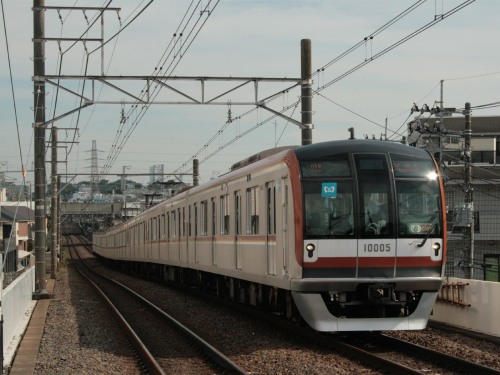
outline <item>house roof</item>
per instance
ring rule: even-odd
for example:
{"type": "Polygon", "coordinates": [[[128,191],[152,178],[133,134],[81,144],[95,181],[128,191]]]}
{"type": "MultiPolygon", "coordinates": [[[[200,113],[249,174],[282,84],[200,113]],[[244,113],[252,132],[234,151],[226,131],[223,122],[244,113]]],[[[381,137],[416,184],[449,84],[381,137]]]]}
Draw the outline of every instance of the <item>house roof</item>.
{"type": "Polygon", "coordinates": [[[34,221],[35,217],[34,211],[26,207],[18,206],[0,206],[0,217],[8,221],[13,221],[15,216],[16,221],[34,221]]]}

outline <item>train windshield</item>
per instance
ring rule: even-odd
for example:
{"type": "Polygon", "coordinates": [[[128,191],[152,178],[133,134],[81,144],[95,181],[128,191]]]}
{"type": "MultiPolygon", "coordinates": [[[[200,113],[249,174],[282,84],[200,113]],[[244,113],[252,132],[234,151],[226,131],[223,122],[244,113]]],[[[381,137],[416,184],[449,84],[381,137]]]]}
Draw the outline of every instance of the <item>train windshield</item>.
{"type": "Polygon", "coordinates": [[[388,238],[401,237],[422,237],[442,234],[438,179],[432,159],[419,159],[397,154],[374,154],[353,154],[351,160],[347,154],[326,160],[301,161],[302,183],[304,198],[304,234],[306,238],[388,238]],[[355,168],[350,167],[352,161],[355,168]]]}
{"type": "Polygon", "coordinates": [[[348,156],[349,155],[338,155],[327,160],[304,161],[301,165],[303,184],[305,215],[305,236],[310,238],[339,237],[349,238],[354,236],[354,210],[353,181],[348,156]]]}
{"type": "Polygon", "coordinates": [[[334,183],[328,182],[331,180],[320,180],[303,182],[305,210],[305,235],[308,237],[354,237],[353,194],[352,181],[340,181],[338,180],[334,183]]]}
{"type": "Polygon", "coordinates": [[[438,236],[442,235],[443,228],[441,224],[442,219],[441,206],[439,195],[440,188],[437,176],[433,162],[430,160],[411,159],[402,155],[391,155],[395,178],[397,195],[398,233],[399,237],[424,237],[429,235],[438,236]]]}

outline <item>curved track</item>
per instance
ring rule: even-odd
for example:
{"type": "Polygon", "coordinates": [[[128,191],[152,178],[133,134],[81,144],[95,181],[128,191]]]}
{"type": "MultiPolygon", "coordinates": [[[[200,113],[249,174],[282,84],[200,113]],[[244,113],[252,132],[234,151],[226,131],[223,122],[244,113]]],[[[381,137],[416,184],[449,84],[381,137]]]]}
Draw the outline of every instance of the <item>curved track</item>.
{"type": "Polygon", "coordinates": [[[242,374],[246,372],[216,349],[157,307],[136,293],[116,281],[99,274],[96,270],[100,265],[88,251],[77,245],[74,238],[67,238],[72,247],[70,252],[75,265],[79,271],[94,287],[109,306],[141,358],[151,373],[157,374],[174,373],[221,373],[242,374]]]}

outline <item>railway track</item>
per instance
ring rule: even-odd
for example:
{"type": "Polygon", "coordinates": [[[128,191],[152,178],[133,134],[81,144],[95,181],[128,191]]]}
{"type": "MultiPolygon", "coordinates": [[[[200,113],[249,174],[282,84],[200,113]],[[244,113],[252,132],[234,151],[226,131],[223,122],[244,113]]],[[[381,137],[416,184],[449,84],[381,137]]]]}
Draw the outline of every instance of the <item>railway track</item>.
{"type": "Polygon", "coordinates": [[[75,266],[83,277],[89,281],[106,302],[137,352],[141,362],[147,367],[149,373],[157,374],[174,373],[220,373],[243,374],[246,372],[223,354],[156,306],[125,286],[105,276],[101,275],[91,268],[99,267],[95,258],[89,256],[87,251],[76,245],[74,238],[68,238],[70,253],[75,266]]]}
{"type": "Polygon", "coordinates": [[[410,358],[414,364],[412,367],[418,367],[416,373],[422,374],[431,372],[465,374],[469,374],[500,375],[500,371],[489,367],[454,356],[403,340],[388,336],[381,333],[362,333],[364,334],[346,335],[342,337],[342,342],[371,353],[382,358],[398,358],[397,361],[402,360],[406,361],[410,358]]]}
{"type": "Polygon", "coordinates": [[[293,331],[296,336],[304,336],[307,340],[317,342],[323,347],[327,347],[346,356],[354,361],[387,374],[427,374],[431,373],[450,374],[491,374],[500,375],[500,370],[486,366],[403,340],[380,333],[370,333],[326,334],[313,331],[306,327],[294,325],[287,321],[280,318],[243,305],[221,300],[213,296],[196,293],[199,297],[216,301],[249,316],[266,322],[276,328],[278,327],[289,332],[293,331]]]}
{"type": "MultiPolygon", "coordinates": [[[[476,373],[481,374],[500,374],[500,371],[444,354],[435,352],[430,349],[419,348],[409,343],[401,341],[395,341],[391,338],[376,334],[349,335],[339,334],[320,334],[304,328],[294,326],[284,320],[242,305],[212,297],[204,293],[195,293],[197,297],[209,300],[212,305],[226,305],[232,310],[237,310],[237,315],[249,315],[264,322],[275,331],[282,330],[297,338],[301,336],[313,343],[311,347],[318,346],[332,353],[337,353],[362,367],[370,368],[377,372],[388,374],[427,374],[431,373],[450,374],[476,373]]],[[[306,350],[311,350],[307,344],[302,344],[306,350]]],[[[132,287],[132,282],[128,287],[132,287]]]]}

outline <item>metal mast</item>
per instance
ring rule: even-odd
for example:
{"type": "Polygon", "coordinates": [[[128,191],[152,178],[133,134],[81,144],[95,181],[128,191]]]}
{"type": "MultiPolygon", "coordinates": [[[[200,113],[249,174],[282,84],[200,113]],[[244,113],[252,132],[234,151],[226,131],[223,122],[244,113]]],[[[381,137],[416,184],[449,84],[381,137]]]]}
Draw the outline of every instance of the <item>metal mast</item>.
{"type": "Polygon", "coordinates": [[[464,247],[465,245],[464,258],[465,263],[464,266],[464,278],[469,279],[473,278],[474,248],[474,209],[473,196],[472,173],[472,169],[471,165],[472,161],[471,136],[472,135],[471,120],[471,105],[467,102],[465,105],[465,134],[464,138],[465,142],[464,159],[464,167],[465,171],[464,175],[465,183],[465,194],[464,199],[465,211],[467,214],[467,222],[464,231],[464,247]]]}
{"type": "Polygon", "coordinates": [[[301,42],[301,100],[302,123],[304,126],[301,131],[302,139],[302,145],[307,145],[312,143],[312,89],[311,66],[311,39],[303,39],[301,42]]]}
{"type": "Polygon", "coordinates": [[[35,170],[34,176],[35,184],[35,266],[36,278],[35,285],[36,293],[40,295],[47,295],[45,276],[46,270],[45,261],[46,239],[46,210],[45,187],[46,183],[45,176],[46,172],[45,167],[45,82],[43,78],[45,74],[45,42],[44,38],[45,28],[45,23],[44,10],[40,7],[44,7],[44,0],[33,0],[33,24],[34,30],[33,34],[34,86],[34,148],[35,170]]]}
{"type": "Polygon", "coordinates": [[[99,192],[99,181],[98,162],[97,151],[96,140],[92,140],[91,161],[91,198],[93,199],[95,195],[99,192]]]}

